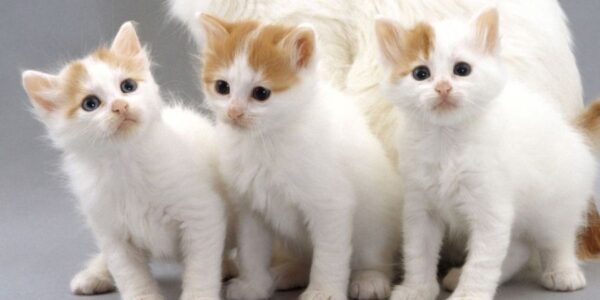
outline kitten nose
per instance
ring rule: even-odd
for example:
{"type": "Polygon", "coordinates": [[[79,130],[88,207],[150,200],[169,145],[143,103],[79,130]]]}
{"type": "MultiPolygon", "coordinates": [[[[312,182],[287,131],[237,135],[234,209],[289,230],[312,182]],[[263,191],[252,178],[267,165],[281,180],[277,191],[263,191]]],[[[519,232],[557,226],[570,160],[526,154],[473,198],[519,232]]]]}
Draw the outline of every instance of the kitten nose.
{"type": "Polygon", "coordinates": [[[237,106],[230,106],[227,112],[228,117],[233,120],[236,121],[240,119],[244,114],[244,113],[243,109],[237,106]]]}
{"type": "Polygon", "coordinates": [[[438,83],[435,87],[436,92],[440,95],[444,97],[448,96],[451,91],[452,91],[452,87],[449,82],[445,81],[441,81],[443,82],[438,83]]]}
{"type": "Polygon", "coordinates": [[[117,100],[112,103],[111,108],[112,112],[114,112],[118,114],[123,114],[127,112],[128,110],[128,104],[126,101],[122,100],[117,100]]]}

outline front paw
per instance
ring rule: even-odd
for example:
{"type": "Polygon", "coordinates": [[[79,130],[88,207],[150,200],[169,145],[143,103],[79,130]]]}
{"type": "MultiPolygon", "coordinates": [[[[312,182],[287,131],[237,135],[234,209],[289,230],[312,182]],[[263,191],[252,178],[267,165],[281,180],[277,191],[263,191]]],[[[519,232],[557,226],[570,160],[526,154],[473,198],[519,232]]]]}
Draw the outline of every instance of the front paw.
{"type": "Polygon", "coordinates": [[[322,290],[314,289],[309,288],[304,292],[300,295],[299,299],[302,300],[346,300],[347,298],[345,293],[341,293],[339,292],[322,290]]]}
{"type": "Polygon", "coordinates": [[[73,294],[80,295],[92,295],[106,293],[114,291],[116,288],[111,277],[100,274],[96,274],[85,270],[80,272],[71,280],[70,285],[71,290],[73,294]]]}
{"type": "Polygon", "coordinates": [[[475,293],[459,292],[455,292],[447,299],[450,300],[493,300],[495,294],[491,293],[475,293]]]}
{"type": "Polygon", "coordinates": [[[125,300],[164,300],[164,298],[162,295],[158,294],[143,294],[145,295],[140,295],[129,297],[123,296],[122,298],[125,300]]]}
{"type": "Polygon", "coordinates": [[[586,286],[586,280],[584,275],[579,268],[572,268],[574,269],[562,270],[557,270],[547,271],[542,274],[541,283],[545,288],[554,291],[573,291],[581,289],[586,286]]]}
{"type": "Polygon", "coordinates": [[[435,300],[439,292],[439,286],[437,283],[438,282],[430,284],[417,287],[411,286],[399,285],[394,288],[391,295],[390,300],[435,300]]]}
{"type": "Polygon", "coordinates": [[[391,288],[390,285],[390,279],[384,273],[377,271],[357,271],[352,277],[349,290],[350,298],[355,299],[384,299],[389,297],[391,288]]]}
{"type": "Polygon", "coordinates": [[[220,291],[216,291],[211,293],[203,292],[193,292],[185,291],[185,289],[180,297],[180,300],[220,300],[220,291]]]}
{"type": "Polygon", "coordinates": [[[230,280],[226,288],[226,298],[234,300],[245,300],[266,299],[270,297],[273,293],[273,289],[272,284],[256,282],[247,280],[243,280],[239,278],[235,278],[230,280]]]}

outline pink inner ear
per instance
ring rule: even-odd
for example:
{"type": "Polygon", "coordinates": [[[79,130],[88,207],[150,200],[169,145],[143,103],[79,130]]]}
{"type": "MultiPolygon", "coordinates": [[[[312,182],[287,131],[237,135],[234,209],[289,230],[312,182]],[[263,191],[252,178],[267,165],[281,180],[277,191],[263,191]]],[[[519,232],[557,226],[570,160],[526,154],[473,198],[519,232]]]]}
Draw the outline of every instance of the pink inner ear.
{"type": "Polygon", "coordinates": [[[47,97],[47,93],[58,87],[56,80],[57,80],[54,76],[37,72],[34,73],[29,71],[23,75],[23,85],[33,104],[39,107],[48,112],[52,111],[56,109],[56,104],[47,97]]]}

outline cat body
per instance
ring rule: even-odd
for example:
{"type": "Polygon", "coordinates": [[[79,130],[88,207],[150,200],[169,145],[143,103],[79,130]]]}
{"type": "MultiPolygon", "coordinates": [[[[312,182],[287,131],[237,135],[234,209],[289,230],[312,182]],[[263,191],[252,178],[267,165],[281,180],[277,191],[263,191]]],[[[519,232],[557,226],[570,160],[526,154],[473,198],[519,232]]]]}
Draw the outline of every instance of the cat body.
{"type": "Polygon", "coordinates": [[[445,287],[455,290],[450,299],[493,299],[498,283],[508,280],[525,265],[534,252],[540,255],[542,266],[541,284],[549,290],[570,291],[585,287],[585,278],[576,262],[576,238],[592,194],[595,174],[595,161],[583,135],[566,119],[557,106],[547,101],[545,94],[539,94],[509,76],[501,63],[498,12],[494,9],[485,12],[469,23],[457,21],[443,21],[431,25],[422,23],[409,30],[389,21],[378,21],[376,29],[388,76],[385,90],[388,97],[407,114],[406,130],[397,138],[402,155],[400,162],[405,198],[403,213],[405,280],[392,294],[392,299],[435,299],[440,289],[436,279],[438,258],[444,234],[467,237],[468,255],[463,270],[453,269],[444,280],[445,287]]]}
{"type": "Polygon", "coordinates": [[[233,299],[257,299],[271,297],[276,281],[268,270],[273,238],[280,239],[310,266],[310,283],[300,299],[346,299],[351,278],[349,293],[352,298],[383,298],[388,295],[397,233],[393,217],[399,213],[400,196],[398,178],[375,136],[370,133],[367,123],[357,107],[348,103],[346,96],[319,80],[315,73],[315,37],[312,27],[291,27],[247,21],[231,23],[204,14],[201,19],[208,41],[204,50],[202,79],[208,105],[216,114],[219,139],[219,162],[228,187],[240,211],[238,237],[240,276],[232,280],[227,287],[227,297],[233,299]]]}
{"type": "Polygon", "coordinates": [[[110,49],[101,49],[86,58],[69,63],[57,76],[34,71],[23,72],[23,83],[41,121],[46,125],[51,140],[64,154],[63,169],[69,178],[71,188],[79,201],[79,205],[98,243],[101,253],[91,261],[88,267],[73,279],[72,288],[75,293],[88,294],[108,291],[114,288],[113,278],[123,299],[163,299],[148,266],[148,259],[166,259],[183,261],[184,266],[182,299],[219,299],[221,284],[221,260],[223,253],[227,218],[224,199],[220,195],[213,126],[198,114],[180,106],[164,107],[156,84],[150,71],[150,63],[145,51],[141,46],[131,23],[124,23],[110,49]]]}

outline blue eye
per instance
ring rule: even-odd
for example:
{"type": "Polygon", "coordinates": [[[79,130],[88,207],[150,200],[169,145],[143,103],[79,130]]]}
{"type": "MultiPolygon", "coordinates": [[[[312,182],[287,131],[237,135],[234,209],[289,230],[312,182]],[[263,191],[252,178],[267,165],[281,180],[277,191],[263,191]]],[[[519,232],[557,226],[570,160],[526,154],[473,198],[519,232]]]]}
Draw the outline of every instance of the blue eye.
{"type": "Polygon", "coordinates": [[[425,66],[419,66],[415,68],[412,73],[413,78],[418,81],[422,81],[428,79],[431,75],[429,68],[425,66]]]}
{"type": "Polygon", "coordinates": [[[130,93],[136,90],[137,88],[137,82],[132,79],[125,79],[125,80],[121,82],[120,87],[122,92],[125,93],[130,93]]]}
{"type": "Polygon", "coordinates": [[[454,66],[454,70],[453,73],[458,76],[465,77],[470,75],[472,70],[472,67],[467,63],[463,62],[459,62],[454,66]]]}
{"type": "Polygon", "coordinates": [[[100,100],[97,96],[93,95],[87,95],[83,100],[81,104],[82,109],[85,111],[90,112],[95,110],[101,105],[101,101],[100,100]]]}

